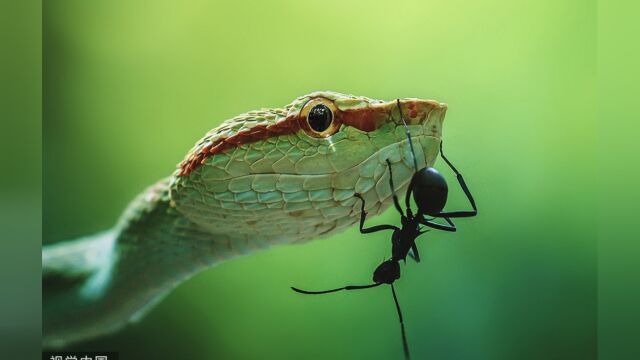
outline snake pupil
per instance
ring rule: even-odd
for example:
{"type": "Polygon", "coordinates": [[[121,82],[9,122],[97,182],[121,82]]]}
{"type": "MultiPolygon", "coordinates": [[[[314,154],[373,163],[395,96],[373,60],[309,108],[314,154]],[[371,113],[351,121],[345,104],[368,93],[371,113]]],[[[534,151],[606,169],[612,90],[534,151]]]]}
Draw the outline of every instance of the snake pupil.
{"type": "Polygon", "coordinates": [[[322,104],[318,104],[312,108],[308,114],[307,119],[310,126],[314,131],[321,132],[325,131],[331,124],[333,119],[333,115],[330,109],[326,105],[322,104]]]}

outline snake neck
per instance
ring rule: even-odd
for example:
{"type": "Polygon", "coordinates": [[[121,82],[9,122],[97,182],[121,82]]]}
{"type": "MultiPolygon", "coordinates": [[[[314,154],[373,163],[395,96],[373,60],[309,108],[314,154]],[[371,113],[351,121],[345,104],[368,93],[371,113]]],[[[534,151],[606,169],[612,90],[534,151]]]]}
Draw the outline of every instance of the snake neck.
{"type": "Polygon", "coordinates": [[[58,346],[86,338],[111,332],[139,319],[175,287],[198,272],[224,260],[237,256],[242,253],[229,246],[233,241],[228,236],[212,234],[186,218],[172,204],[169,194],[170,177],[158,182],[139,195],[129,206],[114,229],[101,234],[45,248],[43,252],[43,290],[45,294],[43,310],[43,339],[45,346],[58,346]]]}
{"type": "Polygon", "coordinates": [[[122,274],[139,277],[140,281],[152,288],[163,291],[169,290],[197,272],[220,262],[244,254],[232,234],[215,233],[195,223],[187,217],[175,206],[170,194],[171,177],[161,180],[147,189],[134,200],[124,213],[117,226],[118,232],[114,245],[117,271],[122,274]]]}
{"type": "Polygon", "coordinates": [[[123,214],[117,225],[118,233],[116,240],[118,251],[117,257],[125,256],[130,252],[140,252],[145,253],[145,258],[152,259],[173,253],[172,258],[177,259],[183,258],[177,254],[184,255],[184,261],[195,265],[199,264],[208,265],[215,261],[214,252],[229,252],[219,245],[229,243],[223,239],[215,239],[213,234],[193,222],[183,215],[175,206],[170,197],[170,187],[171,177],[161,180],[144,191],[130,204],[123,214]]]}
{"type": "Polygon", "coordinates": [[[135,199],[125,211],[118,224],[119,234],[117,242],[120,252],[135,250],[145,252],[148,258],[159,252],[161,256],[173,254],[173,258],[192,265],[196,271],[201,266],[209,266],[234,257],[244,255],[269,246],[270,244],[257,242],[250,243],[244,231],[236,226],[235,228],[227,226],[235,220],[224,214],[210,215],[205,207],[195,212],[209,216],[206,222],[195,221],[193,208],[188,214],[176,204],[175,193],[172,193],[172,185],[175,181],[175,177],[171,176],[161,180],[147,189],[135,199]]]}

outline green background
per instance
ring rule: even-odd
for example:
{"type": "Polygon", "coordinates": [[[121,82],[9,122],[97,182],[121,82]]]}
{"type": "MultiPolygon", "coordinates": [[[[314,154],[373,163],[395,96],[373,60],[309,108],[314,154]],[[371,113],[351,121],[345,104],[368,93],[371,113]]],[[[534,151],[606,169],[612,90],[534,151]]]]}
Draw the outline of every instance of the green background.
{"type": "MultiPolygon", "coordinates": [[[[400,97],[433,98],[450,104],[443,132],[448,154],[466,176],[482,213],[477,218],[460,221],[457,234],[431,233],[420,241],[422,264],[408,263],[397,286],[405,317],[411,351],[416,359],[593,359],[597,352],[597,235],[592,213],[596,203],[594,167],[599,154],[594,145],[596,133],[596,3],[581,1],[496,1],[296,2],[50,1],[44,3],[44,124],[44,243],[52,243],[109,228],[129,201],[148,185],[170,173],[198,138],[225,119],[254,108],[285,105],[297,96],[322,88],[388,100],[400,97]]],[[[120,351],[122,358],[213,358],[236,359],[298,358],[402,358],[399,328],[388,288],[307,298],[291,293],[288,286],[322,288],[369,281],[372,271],[390,251],[388,234],[361,235],[352,229],[338,236],[300,246],[280,247],[228,262],[200,274],[177,289],[141,322],[115,335],[74,346],[78,349],[120,351]]],[[[398,222],[397,215],[390,211],[370,223],[398,222]]],[[[467,206],[457,192],[449,200],[452,207],[467,206]]]]}

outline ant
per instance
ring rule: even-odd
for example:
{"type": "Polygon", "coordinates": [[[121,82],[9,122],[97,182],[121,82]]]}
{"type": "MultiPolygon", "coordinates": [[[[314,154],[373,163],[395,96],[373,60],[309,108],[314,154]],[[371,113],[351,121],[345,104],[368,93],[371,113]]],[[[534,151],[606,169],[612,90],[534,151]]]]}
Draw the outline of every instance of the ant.
{"type": "Polygon", "coordinates": [[[395,193],[391,165],[388,159],[389,179],[394,205],[401,216],[401,227],[385,224],[365,228],[364,224],[366,219],[365,200],[360,194],[355,194],[361,201],[361,211],[359,229],[361,233],[366,234],[386,230],[394,230],[391,237],[392,247],[392,254],[391,259],[385,261],[376,268],[373,274],[373,284],[367,285],[350,285],[339,288],[321,291],[307,291],[292,287],[294,291],[304,294],[323,294],[346,290],[355,290],[371,288],[386,284],[390,284],[400,323],[404,354],[406,359],[410,359],[409,351],[402,314],[393,283],[400,278],[400,260],[405,262],[408,255],[416,261],[420,263],[420,257],[415,241],[419,236],[430,230],[422,230],[421,225],[434,229],[452,232],[457,230],[451,218],[473,217],[477,215],[477,210],[475,202],[462,176],[449,160],[445,156],[442,150],[442,141],[440,145],[440,154],[442,158],[456,175],[459,184],[473,208],[469,211],[461,211],[443,212],[447,199],[448,187],[444,178],[436,169],[429,167],[418,170],[416,157],[408,128],[404,120],[398,98],[397,103],[413,157],[415,172],[407,189],[405,197],[406,215],[402,209],[395,193]],[[412,196],[418,208],[416,215],[411,211],[410,202],[412,196]],[[448,224],[440,224],[432,221],[436,218],[443,218],[448,224]]]}

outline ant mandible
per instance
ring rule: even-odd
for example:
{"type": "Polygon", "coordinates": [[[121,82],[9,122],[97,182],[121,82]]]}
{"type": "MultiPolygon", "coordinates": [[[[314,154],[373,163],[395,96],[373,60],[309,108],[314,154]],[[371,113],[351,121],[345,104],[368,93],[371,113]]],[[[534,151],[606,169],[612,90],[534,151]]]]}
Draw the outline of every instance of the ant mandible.
{"type": "Polygon", "coordinates": [[[392,254],[391,259],[385,261],[376,268],[373,274],[373,284],[367,285],[350,285],[339,288],[321,291],[307,291],[292,287],[294,291],[304,294],[323,294],[346,290],[355,290],[371,288],[386,284],[390,284],[401,327],[404,354],[406,359],[410,358],[402,314],[393,283],[400,278],[400,261],[406,261],[408,255],[417,262],[421,261],[415,241],[418,237],[429,230],[422,230],[421,225],[434,229],[452,232],[456,232],[456,226],[450,219],[477,216],[477,208],[473,197],[466,184],[462,175],[445,156],[442,150],[442,141],[440,145],[440,154],[442,158],[456,175],[459,184],[471,205],[472,210],[462,211],[443,212],[448,197],[448,188],[445,178],[435,169],[429,166],[418,171],[417,162],[409,130],[404,120],[398,98],[397,103],[401,119],[404,125],[413,158],[415,172],[407,189],[405,197],[406,214],[402,211],[394,186],[390,160],[386,160],[389,171],[389,183],[391,188],[394,206],[401,216],[401,227],[387,224],[365,228],[364,224],[366,219],[365,200],[360,194],[355,194],[361,201],[361,211],[359,229],[361,233],[366,234],[386,230],[394,230],[391,237],[392,245],[392,254]],[[410,201],[412,197],[417,205],[418,209],[416,215],[411,211],[410,201]],[[434,218],[442,218],[446,221],[447,225],[434,222],[434,218]],[[427,220],[426,215],[432,218],[427,220]]]}

